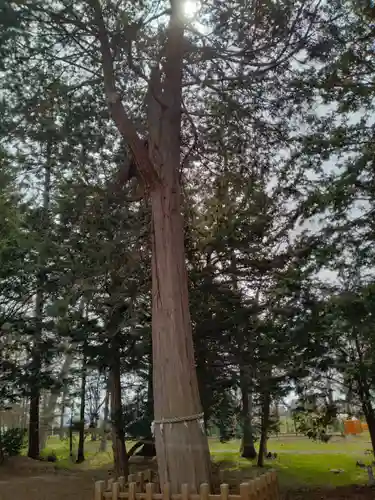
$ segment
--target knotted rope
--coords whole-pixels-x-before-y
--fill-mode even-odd
[[[163,436],[163,428],[165,424],[170,424],[170,425],[178,423],[183,423],[187,428],[187,422],[198,420],[200,426],[203,434],[205,432],[204,427],[204,413],[200,413],[194,415],[182,417],[174,417],[158,420],[154,420],[151,424],[151,430],[153,437],[155,432],[155,425],[160,425],[160,432]]]

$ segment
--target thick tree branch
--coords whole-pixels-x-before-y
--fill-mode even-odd
[[[145,147],[143,141],[138,135],[133,123],[127,115],[116,87],[113,64],[113,58],[99,0],[88,0],[93,10],[95,22],[98,32],[98,36],[102,58],[102,63],[105,91],[110,112],[113,119],[119,131],[130,148],[135,160],[140,175],[146,186],[151,190],[154,186],[159,183],[159,176],[154,166],[149,158],[148,151]]]

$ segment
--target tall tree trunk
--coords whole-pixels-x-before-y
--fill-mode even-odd
[[[22,429],[26,429],[27,427],[28,408],[28,398],[26,397],[24,397],[22,401],[22,406],[21,421],[20,426]]]
[[[60,419],[59,432],[60,440],[63,440],[65,437],[65,419],[64,421],[65,414],[66,402],[68,391],[67,387],[64,384],[63,392],[62,390],[61,396],[60,415]]]
[[[367,409],[367,413],[365,413],[366,422],[368,426],[371,441],[373,453],[375,457],[375,413],[373,408],[371,405],[371,410]]]
[[[198,388],[203,407],[204,417],[204,429],[206,434],[208,434],[208,423],[211,416],[211,409],[213,405],[213,395],[212,390],[209,386],[209,372],[207,369],[208,360],[206,354],[206,346],[203,345],[202,340],[198,331],[196,331],[194,341],[195,354],[196,364],[195,362],[198,384]]]
[[[105,452],[107,448],[107,430],[109,415],[109,411],[110,389],[110,379],[108,375],[108,377],[106,387],[105,399],[104,404],[104,412],[101,432],[101,436],[100,449],[101,452]]]
[[[39,444],[39,418],[41,387],[41,383],[40,379],[42,368],[42,358],[41,349],[43,326],[44,302],[44,291],[46,279],[46,272],[45,268],[47,256],[46,242],[48,234],[49,224],[49,213],[50,201],[52,161],[52,138],[50,135],[47,140],[46,155],[46,163],[44,171],[43,202],[41,217],[41,236],[44,237],[41,243],[38,254],[38,266],[35,303],[35,331],[32,348],[32,360],[30,370],[30,406],[29,429],[29,438],[28,455],[30,458],[37,459],[40,453]]]
[[[252,421],[252,394],[249,388],[248,376],[246,378],[244,371],[240,369],[240,385],[242,405],[241,415],[242,419],[242,428],[243,432],[241,448],[241,455],[243,458],[252,459],[256,458],[257,454],[255,448],[253,436]]]
[[[326,383],[327,390],[327,394],[328,404],[332,406],[334,405],[334,401],[332,385],[330,381],[331,380],[327,380],[327,385]]]
[[[119,347],[116,333],[113,337],[112,344],[112,357],[110,371],[110,390],[111,412],[112,438],[112,444],[114,460],[114,469],[117,476],[123,476],[127,477],[128,473],[128,459],[126,449],[123,419],[121,389],[121,360]]]
[[[43,391],[42,399],[42,403],[41,414],[39,420],[39,444],[40,450],[44,450],[47,444],[48,437],[50,432],[52,421],[46,418],[48,403],[48,396],[46,391]]]
[[[28,437],[28,457],[38,460],[40,453],[39,422],[40,406],[41,392],[40,375],[42,366],[41,349],[41,341],[43,325],[43,319],[44,299],[43,295],[44,281],[44,271],[40,269],[37,279],[37,288],[35,308],[35,321],[36,325],[35,338],[33,342],[32,353],[32,360],[30,370],[31,379],[30,388],[29,424]],[[39,256],[39,261],[43,258]]]
[[[35,459],[39,459],[39,414],[40,396],[38,384],[36,382],[35,387],[32,386],[30,391],[31,395],[30,399],[29,416],[28,444],[28,457]],[[34,356],[35,365],[37,360]]]
[[[186,483],[196,490],[201,482],[210,482],[210,458],[207,438],[200,425],[201,405],[195,368],[184,249],[184,229],[181,210],[180,175],[180,146],[183,56],[185,49],[184,31],[185,21],[183,2],[172,0],[166,45],[163,50],[163,78],[157,66],[152,70],[148,107],[149,149],[148,153],[137,134],[135,127],[127,115],[116,88],[111,48],[99,0],[91,0],[101,48],[105,90],[111,114],[120,132],[131,148],[140,175],[150,192],[152,211],[152,277],[153,303],[152,326],[153,352],[155,435],[160,483],[170,482],[172,494],[179,492],[182,484]],[[161,420],[173,418],[180,421],[161,425]]]
[[[374,408],[372,404],[372,399],[369,387],[366,380],[363,380],[360,375],[358,378],[358,391],[361,404],[366,421],[369,431],[372,447],[375,456],[375,413]]]
[[[353,396],[352,387],[349,387],[346,392],[345,405],[346,411],[348,415],[348,418],[352,417],[353,412],[352,411],[352,406]]]
[[[86,364],[86,357],[85,353],[83,354],[82,369],[81,383],[80,400],[80,411],[79,434],[79,441],[77,454],[77,458],[76,463],[82,463],[85,459],[84,452],[85,432],[84,434],[85,428],[85,410],[86,388],[87,367]]]
[[[147,382],[148,385],[147,390],[146,418],[151,422],[153,418],[154,411],[153,394],[153,374],[152,353],[150,353]],[[155,445],[150,427],[147,433],[143,437],[145,441],[140,450],[136,454],[141,456],[148,457],[152,457],[156,456],[156,452]]]
[[[53,388],[50,394],[49,398],[46,398],[43,407],[40,430],[40,444],[42,450],[45,446],[48,432],[52,425],[55,418],[55,413],[60,392],[60,388]],[[57,380],[59,382],[64,382],[69,372],[71,366],[73,362],[73,357],[71,353],[66,354],[66,355]],[[64,392],[63,394],[63,407],[64,405]],[[62,406],[62,412],[65,410]],[[66,387],[64,390],[66,395]],[[62,416],[62,422],[63,420],[63,414]],[[61,425],[61,419],[60,422]]]
[[[199,483],[210,481],[210,465],[207,439],[199,422],[199,417],[189,421],[189,418],[202,413],[194,362],[193,344],[188,299],[187,280],[184,256],[182,219],[180,211],[180,197],[176,167],[170,164],[171,159],[167,157],[164,164],[166,181],[157,192],[152,192],[153,220],[153,310],[152,319],[153,341],[155,436],[160,484],[171,483],[171,492],[178,493],[182,483],[187,483],[191,488],[198,489]],[[172,418],[181,420],[176,423],[168,423],[162,426],[157,422]],[[169,147],[173,152],[173,144]]]
[[[158,126],[151,106],[149,117],[151,143],[150,156],[158,167],[160,181],[151,192],[152,218],[153,231],[152,238],[152,286],[153,294],[152,327],[154,387],[155,440],[160,484],[171,483],[171,493],[179,493],[182,483],[187,483],[191,489],[198,489],[201,483],[210,481],[210,458],[207,438],[202,423],[202,408],[199,395],[195,364],[189,303],[184,245],[184,229],[181,211],[180,170],[180,145],[182,72],[184,39],[183,2],[173,1],[167,34],[168,38],[165,55],[163,88],[159,95],[165,107],[159,114]],[[160,76],[155,73],[151,83],[154,92],[158,93],[158,87],[161,83]],[[160,107],[154,100],[153,106]]]
[[[372,403],[372,398],[367,376],[368,374],[368,369],[364,358],[360,341],[357,332],[353,330],[353,336],[356,348],[358,360],[358,365],[355,377],[357,384],[358,393],[365,418],[368,425],[373,452],[375,456],[375,412]]]
[[[267,447],[268,431],[270,411],[270,394],[268,390],[265,390],[262,395],[262,404],[261,427],[261,434],[259,447],[258,460],[257,464],[259,468],[264,466],[264,458],[267,452]]]
[[[357,378],[358,394],[360,399],[363,412],[368,426],[372,447],[375,456],[375,412],[374,408],[372,404],[372,398],[369,386],[366,379],[364,377],[364,370],[360,369]]]
[[[73,460],[73,412],[72,412],[70,420],[69,429],[69,455],[72,462]]]

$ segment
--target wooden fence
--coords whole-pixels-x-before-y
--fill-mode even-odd
[[[111,478],[107,483],[104,481],[99,481],[95,483],[95,495],[94,500],[118,500],[122,499],[129,500],[280,500],[279,490],[276,472],[272,471],[260,476],[257,478],[248,482],[240,484],[239,490],[239,494],[234,494],[230,493],[229,484],[220,484],[220,494],[210,494],[209,488],[209,484],[202,484],[198,493],[189,491],[188,485],[182,485],[181,493],[177,494],[171,494],[169,484],[164,485],[163,492],[160,491],[160,485],[156,482],[152,482],[154,479],[152,471],[145,471],[134,475],[129,475],[127,483],[124,477],[120,477],[116,480]]]

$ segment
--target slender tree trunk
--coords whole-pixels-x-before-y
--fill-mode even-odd
[[[28,408],[28,398],[26,397],[24,397],[22,401],[22,407],[21,422],[20,426],[22,429],[26,429],[27,427]]]
[[[352,389],[353,388],[349,387],[346,394],[345,404],[347,415],[348,413],[348,417],[351,417],[352,415],[352,406],[353,394]]]
[[[73,460],[73,414],[72,414],[70,419],[69,432],[69,455],[72,462]]]
[[[127,477],[128,473],[128,459],[126,450],[125,437],[123,423],[121,387],[121,360],[119,348],[117,341],[117,335],[114,335],[112,343],[112,363],[110,369],[110,375],[111,385],[110,389],[111,411],[112,437],[112,444],[114,460],[114,469],[117,476],[123,476]]]
[[[52,419],[47,418],[48,406],[48,398],[45,390],[42,399],[43,405],[42,403],[42,408],[41,415],[39,421],[40,422],[39,427],[39,444],[40,450],[43,450],[46,446],[51,426],[52,422]]]
[[[153,399],[153,372],[152,355],[150,352],[150,358],[149,362],[147,382],[148,386],[147,391],[147,395],[146,418],[151,422],[153,418],[153,406],[154,408]],[[156,456],[156,452],[155,443],[151,431],[150,427],[148,431],[143,437],[145,441],[141,448],[136,454],[141,456],[148,457],[152,457]]]
[[[375,413],[373,409],[371,407],[371,411],[367,413],[367,416],[365,413],[366,421],[366,422],[368,426],[371,442],[374,456],[375,456]]]
[[[42,324],[43,318],[44,300],[43,296],[44,274],[41,269],[38,274],[38,280],[35,310],[35,320],[36,326],[35,339],[33,343],[32,354],[32,359],[30,371],[31,378],[30,389],[29,425],[28,436],[28,457],[35,459],[39,459],[40,451],[39,423],[40,405],[41,393],[40,374],[42,366],[41,351],[41,341],[43,325]]]
[[[262,393],[262,405],[261,428],[261,434],[259,447],[258,460],[257,464],[259,468],[264,466],[264,458],[267,452],[267,447],[268,431],[270,411],[270,394],[267,390]]]
[[[44,237],[39,250],[38,259],[38,267],[35,306],[35,333],[32,350],[32,360],[30,370],[31,379],[30,384],[30,406],[29,429],[29,436],[28,457],[35,459],[39,458],[39,418],[41,387],[41,383],[40,379],[42,366],[41,346],[43,329],[44,297],[44,291],[46,279],[45,266],[47,257],[45,243],[48,234],[49,222],[50,193],[51,189],[51,177],[52,137],[48,138],[46,152],[46,164],[44,172],[43,201],[41,224],[41,232]]]
[[[361,405],[365,416],[366,422],[368,426],[373,452],[375,457],[375,412],[374,408],[372,404],[372,400],[370,392],[369,387],[366,380],[362,380],[359,375],[358,385],[358,389],[359,397],[361,401]]]
[[[59,431],[60,440],[63,440],[65,437],[65,426],[64,417],[66,405],[67,393],[68,391],[66,386],[64,384],[64,387],[61,396],[60,418],[60,422]]]
[[[40,432],[40,446],[42,450],[45,447],[48,435],[49,430],[52,426],[53,422],[55,418],[55,413],[59,395],[60,393],[60,389],[53,388],[49,397],[44,399],[43,410],[41,419]],[[68,353],[65,357],[61,370],[58,376],[58,381],[64,381],[68,374],[71,366],[73,362],[73,357],[71,353]],[[63,394],[63,404],[64,402],[64,392]],[[66,387],[64,390],[66,395]],[[62,416],[62,422],[63,420],[63,414]]]
[[[86,365],[86,354],[83,355],[82,370],[81,384],[80,399],[80,411],[79,434],[79,442],[78,447],[77,458],[76,463],[82,463],[85,459],[84,452],[85,432],[84,434],[85,428],[85,409],[86,387],[87,368]]]
[[[34,388],[31,388],[30,406],[29,413],[29,428],[28,435],[29,433],[28,452],[28,457],[35,459],[39,459],[39,409],[40,399],[39,388],[36,383]]]
[[[245,458],[251,459],[255,459],[257,455],[255,448],[253,436],[252,421],[252,394],[250,390],[243,370],[240,370],[240,384],[242,404],[242,409],[241,413],[242,421],[242,428],[243,432],[241,448],[241,456]]]
[[[204,428],[206,435],[208,432],[208,424],[210,417],[210,410],[212,407],[212,391],[208,390],[208,379],[209,375],[206,366],[207,358],[205,352],[206,351],[205,347],[201,345],[201,340],[198,333],[195,338],[194,347],[195,347],[196,369],[197,376],[198,382],[198,388],[201,399],[204,413]]]
[[[100,450],[101,452],[105,452],[107,448],[107,430],[109,415],[109,411],[110,389],[110,380],[108,376],[105,398],[104,407],[104,411],[101,437]]]
[[[362,350],[361,344],[357,332],[353,330],[353,336],[356,348],[358,359],[358,363],[357,372],[355,376],[355,379],[357,383],[358,393],[366,420],[368,426],[373,452],[375,457],[375,412],[373,407],[371,394],[367,376],[368,372]]]

